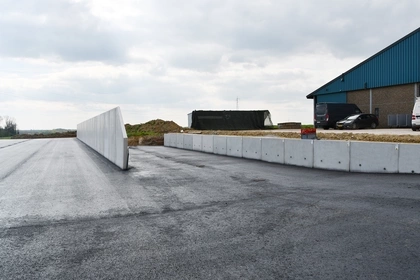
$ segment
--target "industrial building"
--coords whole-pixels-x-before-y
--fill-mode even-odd
[[[267,126],[272,126],[271,115],[268,110],[240,111],[241,110],[231,111],[233,110],[225,111],[211,111],[197,110],[199,111],[194,111],[188,114],[188,127],[199,130],[242,130],[263,129]]]
[[[411,127],[411,116],[416,97],[420,97],[420,27],[414,31],[337,77],[306,96],[309,99],[314,99],[314,108],[317,102],[327,102],[354,103],[364,112],[375,114],[379,117],[379,127]]]

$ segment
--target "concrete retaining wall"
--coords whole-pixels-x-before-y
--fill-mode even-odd
[[[165,134],[164,137],[164,146],[173,147],[177,147],[177,138],[178,134],[172,133],[170,134]]]
[[[204,138],[200,135],[193,135],[193,150],[202,151],[202,138]]]
[[[260,160],[261,160],[262,146],[261,138],[259,137],[243,137],[242,140],[242,156],[245,158]]]
[[[242,149],[243,142],[242,144],[243,139],[242,137],[230,136],[228,136],[226,140],[227,146],[227,155],[230,156],[238,157],[242,157],[243,153],[243,147]]]
[[[314,140],[291,139],[268,137],[254,137],[207,135],[194,135],[193,140],[193,149],[197,151],[239,157],[254,159],[269,162],[314,168],[354,172],[389,173],[413,173],[420,174],[420,144],[401,144],[372,142],[350,141]],[[189,139],[188,134],[165,134],[165,146],[176,147],[173,139],[179,139],[179,137]]]
[[[313,141],[314,145],[314,159],[313,166],[314,168],[345,171],[350,171],[350,142],[346,141],[333,141],[327,140],[325,141]]]
[[[184,134],[177,134],[176,147],[179,148],[183,149],[184,147]]]
[[[420,174],[420,156],[419,151],[418,144],[401,144],[400,143],[399,148],[398,169],[400,173],[415,173]]]
[[[226,136],[214,136],[213,143],[213,153],[221,155],[227,155],[227,141]]]
[[[183,147],[184,149],[193,150],[193,136],[195,136],[191,134],[187,134],[182,138],[184,138],[183,141]]]
[[[392,173],[398,173],[399,151],[399,144],[385,143],[361,142],[352,142],[350,149],[350,171],[369,172]]]
[[[213,148],[214,142],[214,136],[212,135],[202,135],[202,150],[203,152],[212,153],[214,152]]]
[[[289,139],[285,139],[284,143],[285,147],[285,164],[292,165],[309,167],[312,168],[313,166],[313,144],[314,140]]]
[[[261,141],[261,152],[261,160],[264,161],[283,164],[285,163],[284,158],[285,157],[284,146],[285,139],[279,138],[262,138]]]
[[[128,165],[128,143],[127,136],[123,121],[121,112],[119,107],[115,108],[83,122],[77,125],[77,138],[115,164],[122,169],[127,169]]]

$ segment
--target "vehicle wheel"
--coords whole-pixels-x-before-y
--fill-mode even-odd
[[[413,127],[412,126],[412,131],[416,131],[417,129]]]
[[[376,123],[372,123],[371,126],[372,129],[375,129],[376,127]]]
[[[328,130],[330,128],[328,126],[324,126],[323,128],[324,130]]]
[[[355,124],[353,124],[352,127],[352,129],[357,129],[357,125]]]

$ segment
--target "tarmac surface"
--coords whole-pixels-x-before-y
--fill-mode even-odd
[[[111,163],[76,139],[44,139],[24,141],[0,140],[0,279],[420,279],[420,176],[411,174],[375,174],[353,173],[309,169],[163,147],[140,146],[130,149],[129,171],[121,171]]]

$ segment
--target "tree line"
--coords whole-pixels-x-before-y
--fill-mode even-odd
[[[9,137],[18,134],[17,125],[14,118],[7,116],[3,116],[5,117],[0,116],[0,137]],[[1,125],[4,123],[4,126]]]

